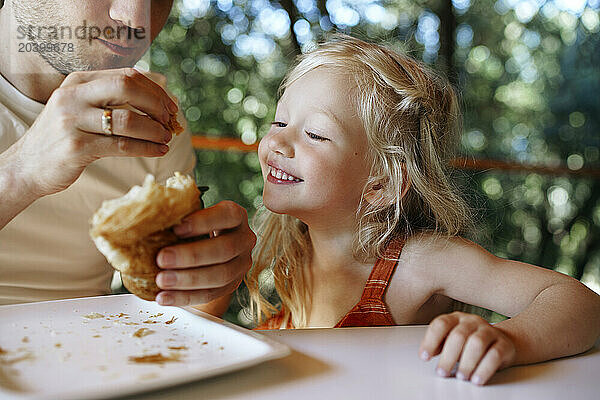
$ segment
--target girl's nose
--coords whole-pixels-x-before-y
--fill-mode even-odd
[[[290,139],[290,133],[287,129],[283,129],[276,133],[269,135],[267,144],[270,151],[277,153],[284,157],[289,158],[294,157],[294,148],[293,144]]]

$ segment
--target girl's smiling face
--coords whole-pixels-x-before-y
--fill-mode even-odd
[[[263,203],[270,211],[293,215],[308,224],[328,224],[353,223],[363,189],[369,175],[369,167],[367,153],[368,145],[362,122],[357,115],[353,93],[355,89],[352,79],[346,74],[327,67],[319,67],[307,73],[287,87],[278,104],[275,118],[271,128],[259,145],[259,157],[265,184],[263,192]]]

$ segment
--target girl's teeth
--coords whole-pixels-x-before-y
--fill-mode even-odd
[[[293,181],[300,182],[301,180],[280,170],[273,167],[270,167],[270,169],[269,174],[278,179],[283,180]]]

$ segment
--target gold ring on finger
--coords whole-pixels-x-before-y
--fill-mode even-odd
[[[103,110],[102,121],[102,130],[105,135],[109,136],[113,135],[112,114],[112,109],[105,109]]]

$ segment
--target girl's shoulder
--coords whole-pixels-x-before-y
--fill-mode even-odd
[[[460,254],[462,246],[469,246],[470,242],[458,237],[443,237],[429,233],[419,233],[406,238],[403,249],[398,258],[398,263],[389,283],[385,300],[397,324],[427,323],[432,317],[445,312],[450,312],[452,300],[443,294],[443,285],[439,278],[439,269],[448,264],[444,260],[451,254]]]
[[[403,268],[418,272],[425,277],[432,273],[435,273],[438,268],[443,267],[462,258],[466,255],[477,256],[485,256],[487,252],[474,242],[459,236],[445,236],[429,232],[421,232],[410,236],[405,241],[404,246],[399,258],[399,263]]]
[[[407,285],[412,288],[430,295],[443,292],[444,283],[441,277],[447,275],[450,270],[466,272],[468,266],[484,262],[489,257],[495,257],[475,243],[467,239],[457,236],[450,237],[428,232],[423,232],[406,237],[404,246],[398,258],[397,268],[389,285],[393,288],[404,290]]]

